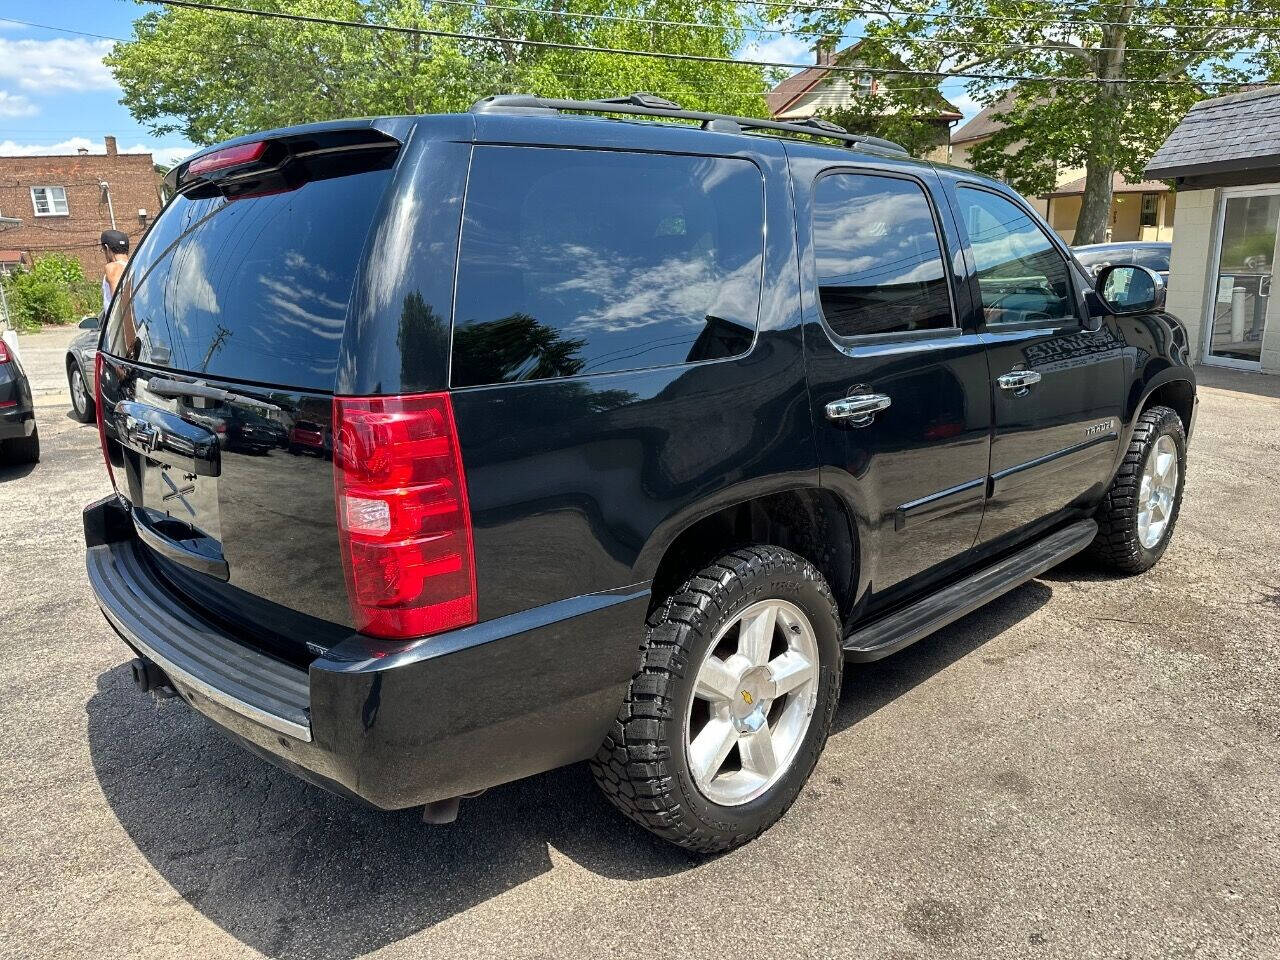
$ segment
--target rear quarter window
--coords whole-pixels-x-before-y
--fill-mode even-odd
[[[460,248],[455,307],[451,383],[460,387],[593,374],[713,360],[745,353],[753,343],[759,305],[763,248],[763,181],[754,163],[740,159],[543,148],[483,146],[475,150],[467,194]]]

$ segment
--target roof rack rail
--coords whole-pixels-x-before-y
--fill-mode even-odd
[[[538,115],[553,115],[562,111],[629,114],[701,121],[701,128],[721,132],[738,133],[753,130],[773,130],[834,139],[855,147],[867,147],[886,152],[907,155],[908,151],[902,145],[876,137],[851,133],[835,123],[815,117],[793,121],[780,121],[682,109],[677,103],[649,93],[640,92],[613,98],[586,100],[545,98],[530,94],[503,94],[486,97],[473,104],[469,112]]]

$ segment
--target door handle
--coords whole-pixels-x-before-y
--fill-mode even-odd
[[[998,384],[1002,389],[1013,391],[1016,396],[1022,396],[1029,392],[1031,386],[1040,382],[1043,378],[1039,372],[1024,370],[1015,370],[1002,375],[996,379]]]
[[[827,404],[825,410],[827,418],[834,421],[844,421],[853,426],[864,426],[870,424],[876,414],[888,408],[891,404],[891,398],[883,394],[856,394]]]

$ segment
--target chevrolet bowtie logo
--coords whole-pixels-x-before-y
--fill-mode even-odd
[[[166,471],[161,473],[161,478],[171,490],[162,496],[162,502],[167,502],[176,498],[180,501],[183,507],[194,517],[197,513],[190,503],[186,500],[186,495],[195,492],[195,483],[188,483],[181,487],[176,484]]]

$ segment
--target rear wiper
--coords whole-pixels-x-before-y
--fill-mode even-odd
[[[180,397],[201,398],[217,402],[268,411],[279,411],[283,409],[277,405],[250,397],[234,393],[202,383],[190,383],[164,378],[150,378],[145,386],[148,391],[158,396],[173,398]]]

